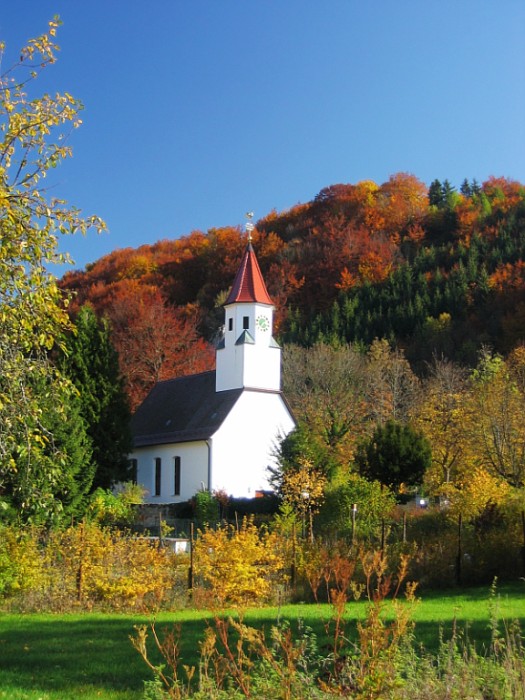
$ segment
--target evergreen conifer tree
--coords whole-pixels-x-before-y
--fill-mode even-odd
[[[131,450],[130,417],[130,410],[119,369],[118,356],[111,342],[109,325],[106,320],[99,320],[92,309],[86,306],[81,309],[75,321],[75,332],[67,337],[65,351],[61,358],[60,363],[65,373],[75,385],[80,395],[81,413],[87,425],[87,432],[92,441],[94,462],[96,467],[92,488],[109,488],[115,483],[130,478],[127,456]]]
[[[413,486],[420,482],[431,461],[431,449],[427,440],[420,434],[408,425],[389,420],[385,424],[377,426],[371,438],[360,445],[356,454],[356,460],[360,473],[368,479],[377,481],[396,490],[403,484]]]

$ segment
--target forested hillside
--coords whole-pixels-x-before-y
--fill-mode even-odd
[[[354,544],[355,509],[359,509],[358,540],[374,548],[381,537],[381,563],[388,529],[400,515],[396,502],[422,493],[441,505],[423,524],[416,557],[424,574],[449,571],[456,554],[454,530],[470,527],[473,580],[491,580],[505,570],[515,577],[518,552],[522,552],[525,505],[525,312],[524,283],[525,189],[520,183],[493,178],[481,184],[465,181],[458,190],[449,183],[434,181],[429,188],[412,175],[398,174],[379,186],[373,182],[328,186],[313,201],[261,217],[253,234],[257,256],[276,307],[276,334],[283,343],[283,388],[299,425],[280,445],[271,480],[281,500],[273,525],[287,540],[300,528],[312,540],[316,531]],[[59,236],[106,227],[97,216],[82,217],[75,207],[53,197],[45,184],[46,173],[72,154],[63,138],[80,123],[81,104],[69,94],[33,96],[34,82],[55,61],[58,20],[52,20],[46,33],[23,46],[16,63],[0,75],[0,531],[0,592],[30,590],[31,579],[47,581],[47,575],[26,566],[39,558],[34,547],[54,541],[42,531],[79,522],[78,540],[54,548],[61,561],[77,562],[72,581],[78,604],[86,589],[88,526],[128,524],[143,492],[130,484],[118,495],[108,489],[133,477],[128,459],[131,447],[130,413],[157,380],[213,367],[215,341],[220,337],[224,303],[247,241],[240,228],[213,229],[134,250],[119,250],[58,282],[48,268],[60,262]],[[115,584],[120,600],[128,595],[121,567]],[[230,494],[205,495],[217,515],[216,496],[224,506]],[[157,558],[144,565],[157,572]],[[108,590],[106,576],[96,595]],[[55,560],[44,555],[46,572]]]
[[[465,181],[458,187],[436,180],[428,187],[411,174],[398,173],[380,186],[370,181],[329,186],[311,201],[281,212],[272,211],[257,222],[253,237],[255,249],[276,309],[276,333],[283,342],[310,346],[317,341],[362,343],[366,347],[376,338],[384,338],[403,351],[417,371],[436,354],[473,367],[483,345],[505,354],[525,340],[525,186],[504,178],[492,178],[481,184]],[[239,227],[194,231],[178,240],[165,240],[135,249],[117,250],[80,271],[70,272],[61,280],[61,288],[73,293],[72,313],[88,302],[99,315],[107,315],[134,406],[157,379],[203,370],[214,365],[213,343],[222,322],[222,302],[235,274],[246,240]]]

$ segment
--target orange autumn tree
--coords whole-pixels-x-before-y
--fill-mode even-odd
[[[283,474],[281,489],[284,506],[289,506],[294,514],[298,515],[302,519],[304,531],[307,524],[309,539],[314,542],[313,517],[318,513],[323,502],[327,480],[326,474],[309,459],[299,456],[293,468],[287,469]]]
[[[428,207],[428,191],[426,185],[410,173],[398,173],[391,176],[387,182],[381,185],[376,196],[377,203],[375,208],[383,222],[381,226],[376,226],[376,230],[386,230],[390,238],[394,241],[398,240],[403,231],[407,229],[409,225],[413,225],[421,221]]]
[[[114,298],[107,311],[113,331],[113,340],[118,353],[122,374],[125,380],[132,408],[136,408],[157,381],[211,369],[214,362],[214,349],[200,337],[197,331],[198,316],[191,311],[187,316],[182,309],[175,309],[165,303],[158,289],[136,285],[133,295],[128,287],[127,294]]]

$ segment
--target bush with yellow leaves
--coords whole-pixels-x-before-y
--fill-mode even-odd
[[[175,583],[175,555],[167,549],[159,548],[156,543],[144,538],[132,536],[128,533],[106,529],[92,523],[82,523],[64,530],[51,533],[46,549],[47,565],[58,574],[58,580],[53,581],[53,588],[58,584],[69,601],[74,599],[79,606],[90,608],[100,605],[118,609],[156,609],[166,601]]]
[[[62,530],[45,531],[3,527],[0,548],[0,596],[6,606],[37,610],[68,610],[73,608],[90,609],[97,608],[119,610],[155,610],[172,604],[176,595],[186,598],[187,588],[188,557],[158,546],[158,542],[123,531],[110,530],[94,523],[85,522]]]
[[[207,528],[200,532],[194,547],[194,559],[195,575],[199,583],[193,590],[195,602],[221,607],[227,603],[239,606],[264,603],[276,597],[282,585],[286,582],[285,569],[285,558],[278,535],[263,529],[259,529],[250,518],[245,518],[239,528],[233,525],[223,525],[215,529]]]
[[[0,525],[0,597],[6,597],[15,595],[31,589],[41,580],[42,573],[41,560],[38,549],[37,540],[38,530],[31,528],[20,530],[10,527]]]

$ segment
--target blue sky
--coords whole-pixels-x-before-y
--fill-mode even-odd
[[[342,0],[28,0],[6,3],[0,14],[0,38],[8,43],[4,69],[28,38],[42,33],[55,13],[64,21],[57,38],[61,48],[59,62],[47,71],[40,90],[70,92],[84,102],[83,125],[73,136],[74,158],[52,174],[54,192],[88,213],[104,217],[110,233],[68,238],[61,247],[71,253],[79,269],[114,249],[179,237],[197,229],[243,224],[248,209],[258,218],[312,199],[324,186],[370,179],[380,184],[397,172],[410,172],[428,184],[434,179],[447,179],[458,187],[465,177],[482,181],[493,174],[525,182],[525,3],[521,0],[380,0],[373,2]]]

